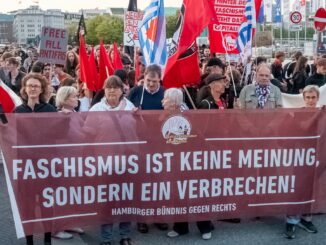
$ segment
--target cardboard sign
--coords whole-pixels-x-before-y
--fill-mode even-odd
[[[253,46],[256,47],[268,46],[272,45],[272,33],[269,31],[260,31],[262,32],[257,32],[255,33]]]
[[[65,62],[68,40],[68,34],[67,30],[63,29],[59,29],[50,27],[44,27],[43,26],[41,35],[40,52],[39,59],[41,62],[55,64],[65,64]]]
[[[138,35],[139,25],[143,18],[144,14],[145,13],[140,12],[128,11],[125,12],[124,21],[124,45],[127,46],[134,46],[139,47],[139,42]]]

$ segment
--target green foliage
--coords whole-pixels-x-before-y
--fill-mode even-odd
[[[68,44],[73,45],[75,45],[77,42],[77,33],[78,23],[73,23],[69,24],[67,28],[68,34]]]
[[[118,44],[123,42],[123,26],[124,28],[123,19],[121,18],[116,16],[102,15],[88,20],[86,22],[87,33],[86,40],[87,44],[91,44],[95,45],[99,44],[100,38],[102,38],[104,43],[113,43],[115,40]]]
[[[166,34],[167,38],[171,38],[176,30],[177,26],[176,27],[178,19],[178,14],[175,15],[171,16],[167,16],[166,19]]]

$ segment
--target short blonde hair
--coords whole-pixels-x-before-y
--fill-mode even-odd
[[[318,86],[316,85],[307,85],[303,90],[303,98],[305,95],[305,93],[310,92],[315,92],[315,94],[316,92],[318,99],[320,95],[320,91]]]
[[[181,105],[183,102],[183,93],[180,89],[174,88],[168,88],[164,93],[164,99],[167,99],[176,106],[181,106]]]
[[[57,92],[56,99],[56,107],[59,109],[61,109],[63,106],[65,102],[69,97],[70,95],[74,93],[78,94],[77,89],[71,86],[61,86]]]

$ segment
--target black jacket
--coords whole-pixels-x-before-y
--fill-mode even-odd
[[[320,87],[326,84],[326,76],[321,74],[315,73],[315,74],[311,76],[305,81],[305,85],[307,86],[308,85],[316,85]]]
[[[27,104],[28,103],[23,103],[23,104],[15,108],[14,113],[21,113],[44,112],[56,112],[56,109],[51,105],[47,103],[44,103],[36,104],[33,111]]]
[[[211,94],[210,96],[209,96],[200,102],[199,107],[198,105],[198,109],[219,109],[219,107],[216,103],[213,97],[212,96]],[[221,99],[223,103],[224,105],[225,103],[223,99],[222,97]],[[225,108],[226,110],[226,105]]]

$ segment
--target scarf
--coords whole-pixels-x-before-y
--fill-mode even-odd
[[[256,85],[255,89],[255,93],[258,99],[258,108],[259,108],[263,109],[267,100],[268,97],[271,91],[271,87],[270,85],[264,86],[260,85]]]

